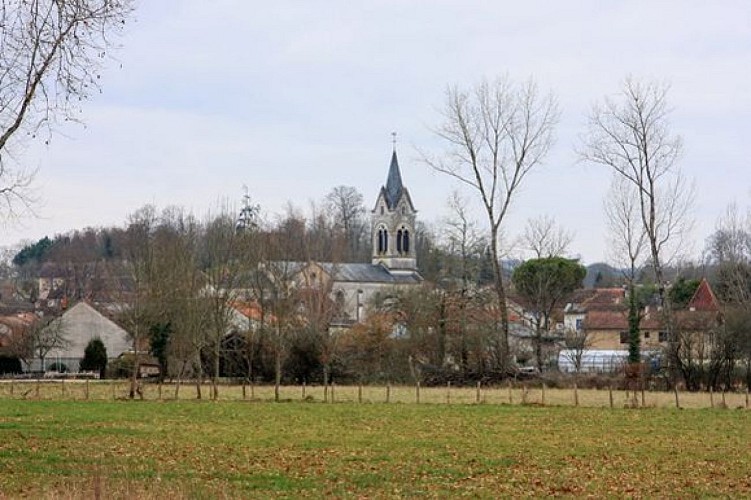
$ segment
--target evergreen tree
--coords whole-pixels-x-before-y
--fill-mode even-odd
[[[105,345],[100,338],[95,338],[90,340],[85,349],[83,358],[80,364],[80,371],[99,371],[100,377],[104,377],[108,359]]]

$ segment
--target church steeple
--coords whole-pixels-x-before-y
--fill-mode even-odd
[[[407,190],[403,184],[396,151],[394,147],[388,173],[386,185],[381,188],[376,204],[372,212],[373,264],[380,264],[385,266],[393,273],[415,273],[417,269],[414,232],[416,211]]]
[[[394,149],[391,160],[386,186],[385,185],[386,193],[386,198],[389,208],[393,209],[396,205],[402,193],[403,187],[401,175],[398,163],[396,150]]]

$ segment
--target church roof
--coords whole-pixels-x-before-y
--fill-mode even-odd
[[[378,264],[356,263],[321,263],[322,267],[337,281],[352,282],[387,283],[419,283],[423,279],[416,273],[404,274],[393,274],[385,267]]]
[[[389,209],[393,209],[398,202],[402,194],[403,188],[402,180],[398,163],[396,151],[394,149],[392,156],[387,181],[385,188],[385,196]]]

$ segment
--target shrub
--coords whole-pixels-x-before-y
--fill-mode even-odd
[[[107,354],[106,349],[100,338],[95,338],[90,340],[85,349],[83,358],[80,364],[80,371],[94,371],[99,373],[102,378],[104,377],[107,364]]]

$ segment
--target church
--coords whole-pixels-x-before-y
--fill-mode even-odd
[[[385,294],[421,285],[423,279],[418,270],[415,245],[415,233],[416,211],[408,191],[403,182],[395,149],[391,158],[386,184],[382,186],[371,214],[371,232],[372,254],[371,263],[342,263],[322,262],[294,263],[297,283],[301,285],[316,283],[329,287],[332,300],[338,310],[331,327],[345,328],[364,320],[366,316],[366,306],[372,302],[378,293]]]

